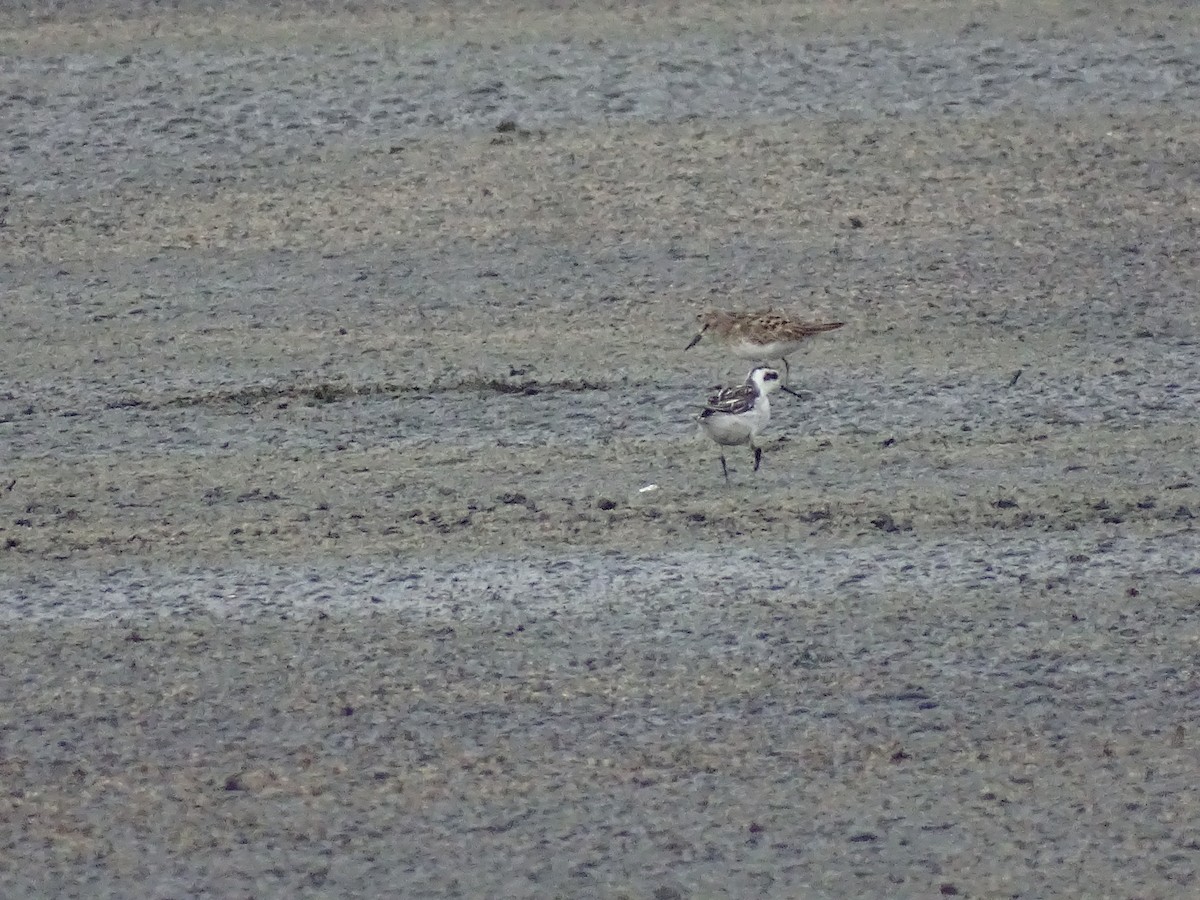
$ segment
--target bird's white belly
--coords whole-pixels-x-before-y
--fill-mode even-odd
[[[731,446],[750,443],[769,421],[769,406],[764,402],[766,398],[759,398],[758,402],[753,410],[740,415],[716,414],[700,419],[701,425],[712,440],[721,445]]]

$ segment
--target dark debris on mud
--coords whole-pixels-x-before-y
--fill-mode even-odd
[[[610,384],[584,379],[570,379],[541,381],[533,379],[518,381],[478,377],[418,386],[391,381],[376,381],[364,383],[325,381],[312,384],[280,383],[266,384],[182,394],[162,399],[123,397],[107,403],[109,409],[139,408],[156,409],[162,408],[239,406],[250,407],[268,403],[297,401],[313,405],[336,403],[350,399],[373,398],[385,399],[400,396],[427,396],[462,393],[532,396],[547,393],[580,393],[609,390]]]

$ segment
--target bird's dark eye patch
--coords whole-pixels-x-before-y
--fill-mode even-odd
[[[764,380],[776,380],[779,378],[778,373],[773,372],[769,372],[764,374]]]

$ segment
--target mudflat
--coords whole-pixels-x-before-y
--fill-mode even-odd
[[[0,896],[9,897],[533,896],[560,897],[1185,897],[1200,889],[1200,561],[1197,406],[1200,395],[1200,9],[1184,4],[946,3],[762,4],[378,4],[108,3],[10,6],[0,15],[0,618]],[[847,324],[788,359],[801,401],[777,394],[760,472],[748,451],[730,451],[730,484],[694,420],[712,386],[743,380],[748,367],[706,340],[684,353],[704,309],[769,307]]]

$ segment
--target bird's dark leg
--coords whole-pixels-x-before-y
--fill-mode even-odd
[[[809,392],[802,393],[795,391],[790,388],[790,368],[786,358],[781,357],[785,367],[785,379],[780,385],[780,389],[785,392],[800,399],[808,399],[803,395]]]
[[[755,459],[754,466],[754,471],[758,471],[761,463],[762,451],[760,447],[754,446],[754,455]]]
[[[725,480],[728,484],[729,478],[727,468],[726,460],[722,451],[720,455],[720,459]]]

